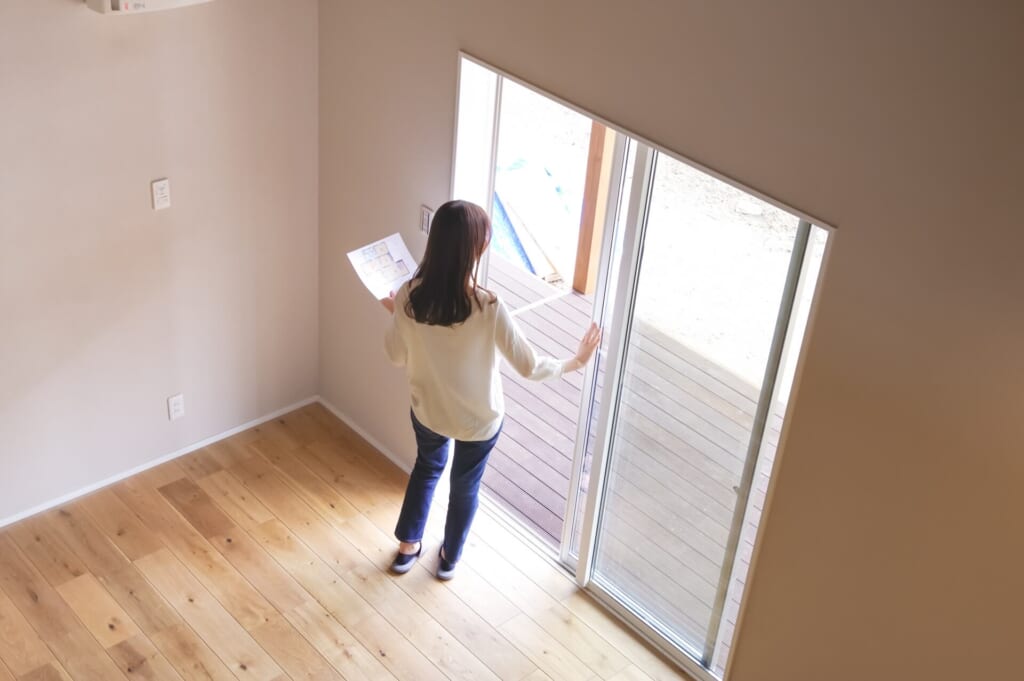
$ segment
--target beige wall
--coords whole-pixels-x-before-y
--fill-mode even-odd
[[[311,0],[223,0],[182,10],[129,17],[102,16],[87,10],[82,0],[2,0],[0,18],[0,520],[129,469],[307,397],[317,392],[317,4]],[[171,179],[173,206],[162,213],[150,210],[149,182],[165,175]],[[174,424],[167,420],[165,398],[183,391],[188,414]]]
[[[399,456],[412,459],[403,377],[384,361],[380,339],[386,316],[360,289],[344,260],[344,250],[382,234],[401,229],[415,250],[424,245],[416,230],[418,204],[436,205],[448,198],[457,49],[464,49],[554,93],[839,227],[777,477],[732,668],[735,681],[811,681],[1015,678],[1024,603],[1024,417],[1024,274],[1021,222],[1024,14],[1016,2],[784,2],[467,0],[341,3],[321,0],[321,393]]]

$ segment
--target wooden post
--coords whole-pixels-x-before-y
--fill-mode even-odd
[[[594,291],[599,263],[601,243],[606,214],[615,140],[615,132],[594,120],[590,138],[589,153],[573,282],[573,289],[580,293],[589,295]]]

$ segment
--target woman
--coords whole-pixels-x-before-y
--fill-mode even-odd
[[[477,508],[479,487],[489,454],[496,443],[503,421],[504,407],[499,367],[499,352],[520,375],[533,380],[557,379],[564,373],[580,369],[590,360],[601,337],[596,325],[591,323],[574,358],[562,360],[537,355],[497,296],[477,285],[476,266],[488,245],[491,233],[490,219],[481,207],[465,201],[451,201],[441,206],[435,213],[422,263],[411,281],[402,286],[393,297],[380,301],[394,316],[384,341],[389,359],[397,366],[405,366],[411,394],[411,416],[418,452],[396,528],[399,550],[390,568],[399,575],[410,571],[422,551],[422,539],[435,487],[448,459],[449,440],[455,440],[449,505],[437,577],[446,580],[453,576]]]

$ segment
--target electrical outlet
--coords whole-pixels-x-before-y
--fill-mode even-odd
[[[169,178],[161,178],[163,179],[154,180],[151,184],[152,201],[154,210],[160,210],[169,208],[171,204]]]
[[[168,416],[169,420],[174,421],[184,416],[185,412],[184,394],[178,394],[167,398]]]
[[[431,224],[433,217],[433,211],[426,206],[421,206],[420,227],[422,233],[429,234]]]

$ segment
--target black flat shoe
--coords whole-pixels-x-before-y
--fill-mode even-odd
[[[404,574],[411,570],[422,552],[422,544],[421,542],[416,554],[404,554],[400,552],[397,554],[390,567],[391,572],[398,574]]]
[[[451,580],[454,576],[456,565],[456,563],[445,558],[442,548],[439,552],[439,562],[436,574],[437,578],[444,581]]]

